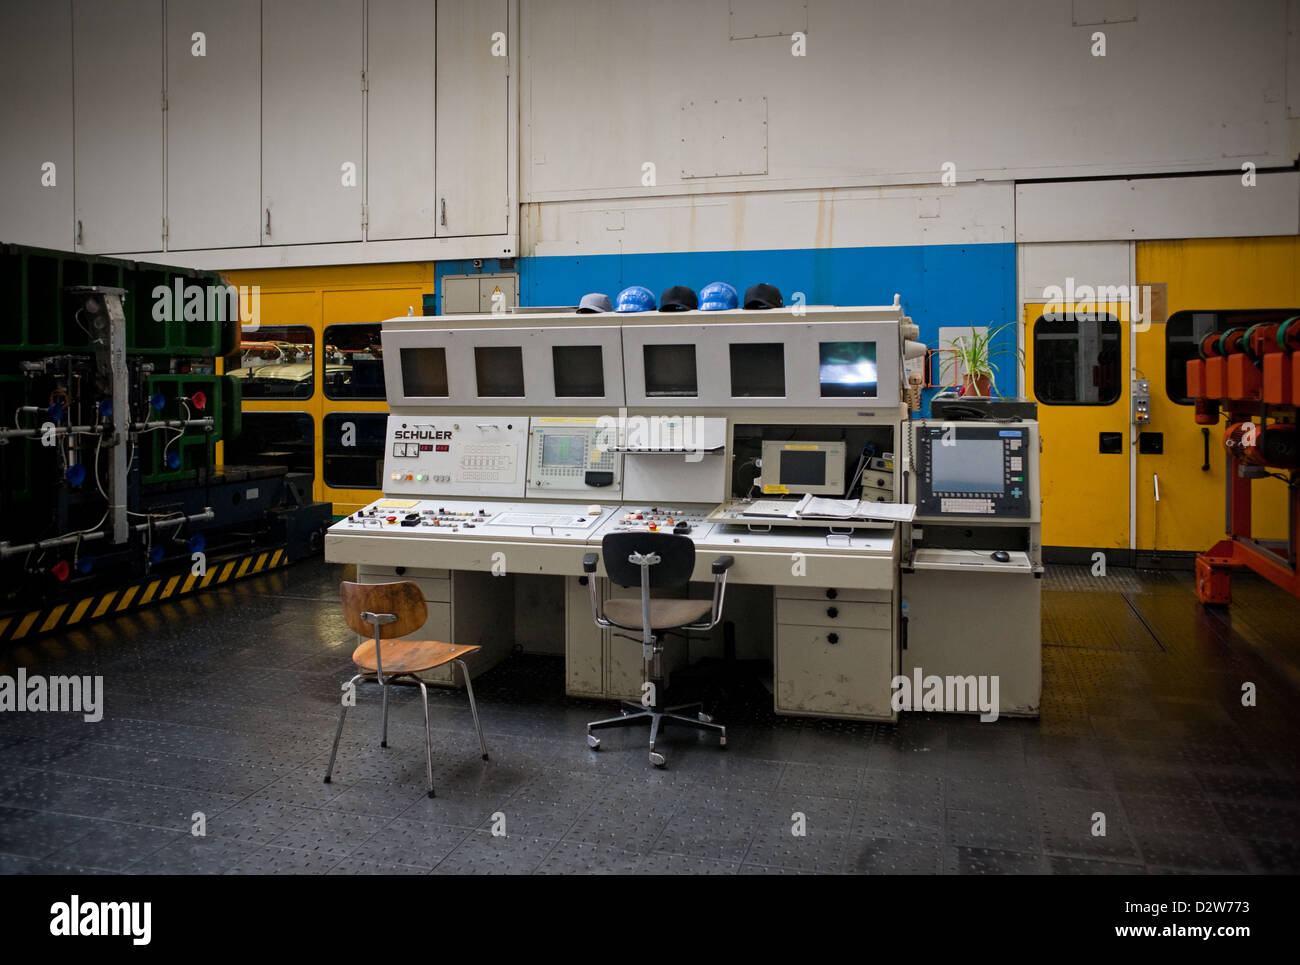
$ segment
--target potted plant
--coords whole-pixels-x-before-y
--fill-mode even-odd
[[[990,348],[995,337],[1006,328],[1012,327],[1015,323],[1010,322],[980,334],[972,324],[970,335],[960,335],[951,340],[946,348],[941,348],[940,353],[945,356],[941,371],[941,378],[944,382],[960,373],[962,377],[959,394],[963,396],[989,396],[998,392],[996,385],[997,364],[991,360],[997,356],[1010,354],[1015,356],[1018,362],[1023,363],[1023,351],[1017,347],[1001,348],[991,353]]]

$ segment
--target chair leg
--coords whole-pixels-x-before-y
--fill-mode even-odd
[[[726,726],[715,723],[710,720],[705,720],[698,716],[692,717],[675,714],[665,714],[665,721],[670,720],[698,730],[714,732],[719,735],[719,743],[721,747],[726,747]]]
[[[471,710],[480,743],[482,760],[489,760],[489,755],[476,706],[469,670],[463,660],[458,659],[453,661],[460,666],[465,682],[466,689]]]
[[[652,714],[649,745],[649,758],[651,763],[657,767],[663,767],[666,761],[663,755],[655,750],[656,741],[658,737],[662,719],[661,713],[655,712]]]
[[[421,692],[423,706],[426,735],[426,750],[428,793],[429,798],[435,797],[433,781],[431,739],[430,720],[426,684],[416,676],[415,679]]]
[[[344,724],[348,704],[341,702],[341,710],[326,775],[323,783],[331,783],[332,770],[334,766]],[[359,673],[350,680],[349,685],[354,685],[365,676]]]
[[[386,680],[381,682],[382,690],[382,725],[381,748],[387,748],[388,710],[388,692],[389,682]]]

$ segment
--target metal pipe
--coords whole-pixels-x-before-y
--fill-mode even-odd
[[[38,427],[27,429],[16,429],[0,428],[0,440],[11,438],[21,438],[26,437],[31,438],[43,436],[48,431]],[[99,426],[72,426],[60,427],[56,426],[53,431],[56,436],[61,436],[69,434],[97,434]]]
[[[157,522],[148,521],[133,525],[132,530],[139,532],[144,531],[152,527],[168,526],[188,522],[200,522],[212,520],[216,516],[209,506],[201,513],[185,516],[169,517]]]
[[[211,416],[202,418],[185,420],[158,420],[150,422],[131,423],[128,427],[130,431],[137,432],[159,427],[176,428],[199,426],[206,428],[213,428],[214,420]]]
[[[32,543],[16,545],[5,542],[0,542],[0,559],[40,550],[44,550],[77,543],[103,539],[107,534],[101,530],[96,530],[82,534],[73,534]]]

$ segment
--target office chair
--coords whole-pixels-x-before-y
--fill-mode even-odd
[[[381,747],[387,748],[388,712],[388,688],[396,680],[408,676],[416,681],[422,695],[425,725],[428,796],[434,797],[430,723],[426,685],[416,674],[454,662],[460,666],[484,761],[489,757],[476,707],[470,674],[462,658],[480,649],[478,645],[460,646],[442,642],[390,640],[418,630],[427,620],[427,607],[418,585],[411,581],[368,585],[344,581],[341,585],[341,597],[345,619],[350,627],[360,635],[374,637],[358,645],[351,658],[360,671],[346,686],[353,687],[360,679],[381,684],[383,699],[383,719]],[[324,782],[330,783],[348,705],[344,701]]]
[[[595,586],[599,553],[587,553],[583,560],[594,622],[601,627],[636,631],[640,636],[615,635],[642,642],[643,659],[649,663],[650,705],[623,701],[620,716],[588,723],[588,746],[599,750],[600,742],[593,730],[650,723],[650,762],[657,767],[665,766],[665,757],[655,749],[660,729],[670,721],[704,731],[717,731],[720,746],[726,747],[726,729],[704,713],[701,703],[665,707],[662,659],[664,633],[675,631],[706,631],[716,626],[722,617],[727,571],[734,564],[733,556],[719,556],[712,564],[714,583],[712,600],[655,599],[650,596],[650,589],[668,589],[688,585],[695,566],[695,543],[687,536],[662,533],[634,532],[607,534],[602,541],[606,573],[612,582],[622,587],[640,586],[640,599],[608,599],[602,610]]]

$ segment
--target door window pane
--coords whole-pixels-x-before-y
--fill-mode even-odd
[[[328,414],[324,417],[322,429],[324,482],[331,487],[353,489],[382,489],[382,480],[387,413],[349,413],[337,412]]]
[[[315,438],[313,418],[306,413],[286,412],[243,412],[241,416],[241,432],[237,438],[225,442],[224,459],[226,466],[283,466],[294,472],[314,473],[314,450]]]
[[[381,337],[381,325],[376,323],[330,325],[324,329],[322,349],[323,359],[323,384],[326,397],[332,399],[381,399],[385,397],[385,389]]]
[[[241,380],[243,399],[287,399],[298,400],[310,398],[314,390],[314,334],[309,326],[276,326],[262,325],[255,329],[243,328],[241,346],[238,352],[226,358],[225,372]]]
[[[1194,401],[1187,395],[1186,374],[1186,362],[1200,357],[1199,346],[1204,337],[1213,332],[1221,333],[1235,327],[1247,327],[1260,323],[1279,322],[1300,314],[1300,309],[1281,309],[1275,310],[1227,311],[1179,311],[1170,316],[1165,324],[1166,393],[1175,404],[1190,405]]]
[[[1112,315],[1090,320],[1069,318],[1054,320],[1041,317],[1033,325],[1034,369],[1034,392],[1038,402],[1049,405],[1111,405],[1119,399],[1121,392],[1121,325]]]

